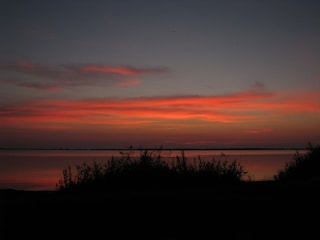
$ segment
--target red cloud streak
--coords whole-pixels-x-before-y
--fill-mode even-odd
[[[91,65],[93,66],[86,66],[82,67],[82,70],[86,72],[92,72],[107,73],[123,75],[135,75],[144,74],[145,72],[146,71],[132,68],[119,67],[101,66],[95,66]]]
[[[251,92],[242,92],[242,93],[220,96],[212,96],[158,97],[152,97],[121,99],[70,100],[72,101],[58,100],[35,101],[31,103],[4,107],[0,108],[0,116],[1,122],[11,125],[19,125],[28,123],[33,125],[62,124],[102,124],[111,125],[116,124],[120,125],[145,124],[165,121],[186,120],[209,122],[238,122],[261,121],[285,114],[313,112],[320,112],[320,92],[301,92],[299,98],[280,93],[276,94]]]
[[[81,70],[85,72],[108,73],[106,74],[116,74],[126,76],[130,76],[147,74],[152,73],[162,73],[166,71],[166,69],[164,68],[139,68],[127,67],[121,66],[121,67],[98,65],[86,65],[81,67]]]

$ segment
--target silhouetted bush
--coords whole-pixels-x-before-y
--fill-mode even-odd
[[[62,177],[57,184],[58,191],[99,191],[108,189],[131,188],[140,188],[163,187],[167,188],[193,186],[207,186],[219,184],[233,184],[241,182],[243,177],[247,174],[241,165],[235,161],[229,161],[226,159],[215,159],[204,161],[199,157],[190,163],[182,151],[180,156],[171,157],[171,161],[164,160],[161,154],[161,149],[155,151],[147,150],[140,150],[139,156],[134,156],[134,152],[131,148],[126,152],[120,152],[121,156],[117,158],[113,157],[104,163],[99,163],[95,162],[91,164],[84,163],[73,168],[69,166],[62,170]],[[227,157],[223,154],[222,157]]]
[[[284,169],[279,170],[276,176],[274,176],[274,180],[278,182],[310,182],[308,183],[315,182],[319,182],[320,178],[320,145],[314,146],[309,142],[306,150],[308,151],[302,155],[299,151],[296,152],[292,161],[286,163]]]

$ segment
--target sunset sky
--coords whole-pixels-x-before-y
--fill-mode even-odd
[[[188,148],[225,147],[304,147],[309,142],[320,144],[320,1],[314,0],[289,1],[167,0],[158,1],[148,0],[65,1],[33,0],[28,1],[9,0],[1,2],[0,15],[1,36],[0,41],[0,147],[18,148],[22,147],[59,148],[121,148],[129,145],[147,147],[184,147]]]

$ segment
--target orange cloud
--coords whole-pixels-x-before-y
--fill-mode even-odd
[[[171,97],[151,97],[120,99],[104,99],[82,100],[50,100],[27,103],[19,105],[3,107],[0,110],[0,115],[1,121],[7,124],[34,124],[32,125],[51,124],[66,125],[71,126],[75,124],[124,125],[145,125],[166,122],[180,121],[215,122],[239,122],[268,121],[271,119],[278,119],[288,114],[298,113],[300,114],[316,112],[320,112],[320,92],[300,92],[299,97],[288,94],[276,93],[263,93],[248,91],[234,94],[219,96],[193,96]],[[252,130],[251,133],[267,132],[265,128],[264,130]]]
[[[265,128],[263,129],[258,129],[250,130],[246,131],[246,132],[254,134],[259,134],[266,133],[274,131],[273,130],[269,128]]]
[[[117,85],[120,87],[122,87],[133,86],[141,84],[141,81],[139,80],[124,80]]]
[[[109,73],[123,75],[135,75],[142,74],[142,72],[136,69],[131,68],[117,67],[99,66],[86,66],[82,67],[82,70],[86,72],[92,72]]]

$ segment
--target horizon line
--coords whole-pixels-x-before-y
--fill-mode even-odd
[[[0,147],[0,150],[71,150],[88,150],[86,151],[95,150],[161,150],[214,150],[304,150],[307,148],[305,147],[171,147],[173,148],[167,147],[168,148],[160,147],[132,147],[130,146],[126,148],[115,147],[117,148],[78,148],[60,147],[52,148],[30,147],[23,148],[17,147]]]

